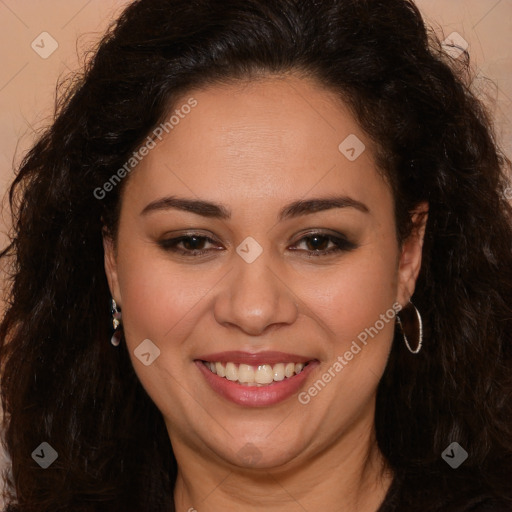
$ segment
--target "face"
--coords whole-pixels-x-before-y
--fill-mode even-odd
[[[163,414],[177,458],[188,449],[200,454],[204,460],[221,464],[270,468],[303,463],[322,451],[372,428],[377,384],[385,368],[392,341],[397,304],[404,306],[413,292],[421,257],[421,237],[409,239],[401,248],[397,242],[392,191],[375,166],[372,144],[341,101],[312,81],[290,76],[245,84],[221,85],[191,92],[175,105],[182,115],[126,179],[116,244],[105,238],[106,271],[113,297],[120,304],[127,347],[140,382]],[[187,103],[194,108],[179,108]]]

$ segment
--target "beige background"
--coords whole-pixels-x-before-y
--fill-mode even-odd
[[[108,25],[130,0],[0,0],[0,191],[2,198],[13,175],[13,169],[33,141],[37,130],[50,122],[53,110],[55,85],[58,78],[76,69],[80,61],[79,56],[97,40]],[[498,136],[508,156],[512,158],[512,50],[511,46],[512,22],[512,0],[418,0],[417,3],[427,19],[444,38],[456,30],[468,43],[476,75],[475,86],[487,98],[496,119]],[[0,222],[0,243],[4,246],[5,239],[2,235],[8,224],[8,211],[4,211]],[[54,44],[59,44],[52,54],[42,59]],[[57,43],[52,42],[43,32],[48,33]],[[488,82],[485,78],[490,78],[494,84]]]

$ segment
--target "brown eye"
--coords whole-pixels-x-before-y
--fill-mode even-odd
[[[336,236],[324,233],[311,233],[299,240],[296,244],[297,245],[304,243],[306,247],[306,256],[310,256],[315,257],[320,256],[324,256],[340,252],[347,252],[356,248],[357,248],[357,245],[342,236]]]
[[[212,249],[203,249],[206,243],[217,244],[211,238],[199,235],[192,234],[159,241],[158,243],[164,250],[174,252],[188,256],[199,256],[208,253]]]
[[[313,251],[325,251],[329,245],[330,238],[324,235],[313,235],[315,236],[310,236],[305,238],[307,246]]]

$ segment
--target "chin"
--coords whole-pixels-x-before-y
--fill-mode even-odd
[[[262,439],[257,436],[252,437],[246,436],[243,440],[241,439],[235,443],[224,443],[218,446],[218,451],[213,447],[220,457],[224,458],[227,462],[241,468],[267,470],[286,466],[303,453],[304,447],[299,445],[298,441],[292,441],[291,443],[289,438],[286,445],[282,444],[276,442],[275,438],[271,439],[270,436]],[[230,451],[226,452],[226,447],[231,445],[234,451]]]

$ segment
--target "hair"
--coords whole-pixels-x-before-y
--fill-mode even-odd
[[[488,111],[473,91],[468,53],[456,60],[447,55],[433,30],[426,27],[416,6],[409,0],[139,0],[130,4],[112,25],[56,102],[55,118],[23,158],[8,194],[13,220],[9,246],[0,253],[8,279],[7,308],[0,326],[1,394],[4,411],[4,445],[12,461],[5,494],[10,512],[171,511],[177,466],[162,416],[136,377],[125,343],[115,349],[111,346],[110,294],[103,264],[102,228],[115,238],[123,187],[129,177],[98,200],[94,192],[109,180],[188,91],[212,85],[289,74],[311,79],[339,96],[374,143],[377,162],[393,190],[399,244],[413,232],[411,212],[423,201],[429,201],[422,265],[413,300],[424,318],[424,349],[415,357],[406,350],[397,330],[386,369],[377,389],[376,424],[378,446],[395,474],[404,477],[402,503],[421,504],[425,509],[482,495],[512,503],[509,477],[512,472],[512,210],[505,193],[510,162],[499,148]],[[455,440],[470,456],[455,472],[443,461],[440,454]],[[59,453],[51,467],[43,471],[30,455],[45,440]]]

